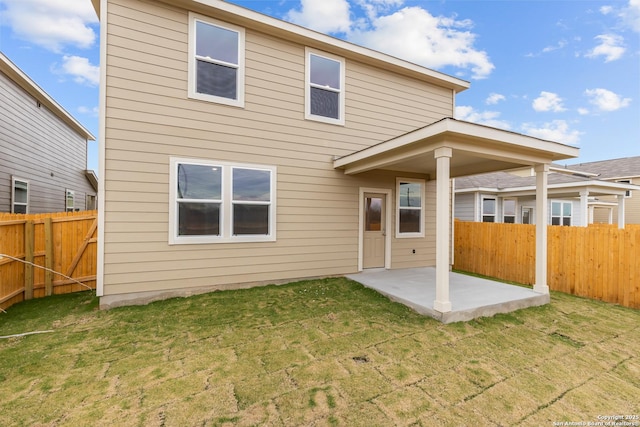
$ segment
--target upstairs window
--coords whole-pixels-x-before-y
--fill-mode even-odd
[[[424,237],[424,188],[425,190],[424,180],[410,179],[397,179],[397,203],[396,226],[396,237]]]
[[[29,195],[29,182],[18,178],[12,177],[12,201],[11,212],[25,214],[29,211],[28,207]]]
[[[492,197],[482,197],[482,222],[495,222],[496,214],[496,199]]]
[[[244,107],[244,57],[245,33],[243,28],[191,13],[190,25],[189,62],[189,96],[193,98],[235,106]]]
[[[570,226],[572,218],[572,202],[552,202],[551,207],[551,225],[559,225]]]
[[[344,59],[327,54],[307,49],[306,54],[305,116],[308,119],[334,124],[344,125],[344,72],[345,64]]]
[[[271,166],[248,165],[214,161],[171,158],[171,184],[170,233],[169,244],[194,243],[217,243],[275,241],[275,198],[276,168]]]

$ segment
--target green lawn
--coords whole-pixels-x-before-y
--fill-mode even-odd
[[[99,312],[96,298],[84,293],[39,299],[16,305],[0,315],[0,336],[49,330],[53,332],[0,340],[0,426],[66,426],[341,425],[350,426],[437,425],[512,425],[551,426],[554,421],[597,422],[600,415],[640,415],[640,312],[558,293],[552,294],[552,304],[465,323],[445,325],[417,314],[348,279],[337,278],[234,291],[227,291]]]

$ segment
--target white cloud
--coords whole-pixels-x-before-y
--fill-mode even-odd
[[[471,22],[467,20],[457,20],[450,18],[433,16],[426,10],[419,7],[405,7],[389,15],[380,16],[371,21],[370,27],[365,29],[357,28],[348,36],[351,41],[430,68],[441,68],[447,66],[452,66],[463,69],[471,69],[473,78],[480,79],[488,77],[494,68],[486,52],[474,49],[476,35],[467,30],[471,27]]]
[[[472,106],[457,106],[455,109],[455,118],[462,120],[507,130],[512,129],[508,122],[499,119],[500,113],[493,111],[476,111]]]
[[[602,6],[599,10],[601,14],[606,15],[610,14],[613,10],[612,6],[606,5],[607,6]]]
[[[542,112],[552,111],[553,112],[561,112],[566,110],[562,103],[562,99],[557,94],[549,92],[543,91],[539,94],[541,95],[533,101],[532,106],[535,111]]]
[[[605,62],[609,62],[620,59],[626,50],[622,45],[624,41],[623,37],[615,34],[605,34],[594,37],[601,43],[587,53],[585,56],[589,58],[596,58],[601,56],[605,56]]]
[[[542,51],[544,53],[546,53],[550,52],[564,48],[568,43],[566,40],[560,40],[556,45],[544,47]]]
[[[587,89],[584,94],[589,98],[589,102],[597,107],[601,111],[608,111],[606,112],[615,111],[627,107],[631,102],[631,98],[624,98],[614,92],[601,88],[594,89]]]
[[[521,127],[525,133],[531,136],[546,140],[572,145],[577,145],[578,142],[582,133],[576,130],[570,130],[568,123],[564,120],[553,120],[552,122],[546,123],[539,127],[530,123],[526,123]]]
[[[99,23],[90,1],[48,0],[4,0],[3,20],[11,27],[16,36],[55,52],[60,52],[65,45],[70,45],[81,48],[90,48],[96,40],[96,34],[90,25]]]
[[[99,115],[99,109],[97,106],[91,107],[81,106],[77,108],[78,113],[92,116],[93,117],[98,117]]]
[[[348,0],[325,0],[321,1],[313,0],[301,0],[301,10],[296,10],[292,9],[285,15],[285,19],[302,26],[324,33],[346,33],[351,29],[350,6]]]
[[[589,110],[585,108],[578,108],[578,110],[577,110],[580,115],[587,115],[589,114]]]
[[[94,86],[99,84],[100,72],[99,67],[91,64],[87,58],[76,56],[69,56],[65,55],[63,58],[63,63],[60,72],[73,76],[75,81],[78,83]]]
[[[505,101],[506,99],[504,95],[496,93],[491,93],[487,99],[486,98],[485,103],[488,105],[494,105],[501,101]]]
[[[640,32],[640,0],[629,0],[628,6],[622,9],[619,15],[621,19],[625,26],[636,32]]]
[[[476,35],[470,31],[473,23],[469,20],[459,20],[442,16],[436,17],[421,7],[407,7],[396,9],[402,5],[403,0],[351,0],[365,11],[365,17],[353,20],[349,0],[301,0],[301,9],[291,9],[285,16],[286,20],[326,33],[344,33],[349,41],[417,64],[436,69],[451,66],[464,70],[470,69],[473,78],[479,79],[486,78],[495,68],[486,52],[475,48]]]

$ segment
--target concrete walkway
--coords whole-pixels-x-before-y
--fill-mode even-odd
[[[475,318],[489,316],[499,313],[505,313],[528,307],[543,305],[549,303],[550,298],[549,294],[540,294],[530,289],[456,273],[450,273],[450,298],[452,305],[452,312],[442,313],[433,309],[435,294],[436,273],[433,267],[390,270],[378,269],[367,270],[363,272],[345,276],[379,292],[393,300],[405,304],[421,314],[427,315],[445,323],[470,320]]]

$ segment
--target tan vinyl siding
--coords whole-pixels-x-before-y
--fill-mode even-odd
[[[395,195],[395,173],[372,172],[352,177],[332,168],[333,157],[348,154],[452,115],[453,91],[397,75],[346,58],[345,82],[346,106],[345,127],[304,120],[305,46],[246,29],[245,108],[238,108],[187,98],[188,11],[149,1],[118,0],[109,2],[107,34],[105,217],[104,295],[260,282],[351,273],[357,271],[359,187],[390,188]],[[168,245],[170,156],[277,166],[277,242],[182,245]],[[435,182],[427,181],[426,239],[392,239],[392,268],[435,264]],[[395,224],[395,205],[389,206]]]
[[[631,197],[625,198],[625,223],[632,224],[640,224],[640,192],[636,191],[631,191]],[[607,223],[609,218],[609,213],[608,209],[595,209],[594,214],[594,223]],[[618,210],[617,206],[613,206],[612,222],[617,225],[618,214]],[[603,196],[598,199],[605,201],[617,203],[617,198],[612,196]],[[640,177],[634,178],[624,178],[630,180],[633,185],[640,185]],[[612,180],[613,183],[618,180]]]
[[[30,213],[56,212],[65,210],[65,189],[73,190],[75,194],[75,209],[85,210],[86,194],[96,195],[85,175],[87,141],[81,136],[4,74],[0,74],[0,212],[11,212],[11,176],[29,181],[29,203],[28,208]]]

